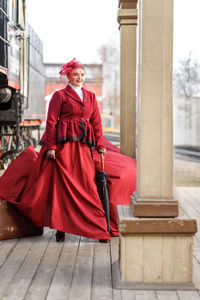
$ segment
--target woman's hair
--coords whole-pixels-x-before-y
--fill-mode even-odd
[[[78,68],[82,68],[84,71],[84,69],[82,65],[79,61],[76,60],[76,58],[73,58],[71,61],[61,66],[61,69],[59,73],[62,77],[62,75],[65,76],[65,75],[68,76],[70,74],[73,69]]]

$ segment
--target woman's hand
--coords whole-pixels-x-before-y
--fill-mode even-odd
[[[51,160],[54,160],[55,158],[55,150],[48,150],[47,153],[47,158]]]
[[[99,148],[99,153],[103,153],[104,158],[106,154],[106,149],[105,148],[101,148],[100,150]]]

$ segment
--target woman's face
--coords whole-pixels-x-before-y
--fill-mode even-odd
[[[70,83],[74,86],[82,86],[85,80],[85,73],[83,69],[81,68],[74,68],[68,76],[69,83]]]

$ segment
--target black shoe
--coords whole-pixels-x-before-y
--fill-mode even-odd
[[[64,242],[65,238],[65,233],[61,231],[58,230],[55,235],[56,237],[56,242]]]
[[[104,243],[108,243],[109,241],[110,240],[103,239],[99,239],[99,242]]]

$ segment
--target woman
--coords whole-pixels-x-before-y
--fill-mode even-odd
[[[83,66],[74,59],[72,61],[62,66],[60,74],[67,76],[69,82],[65,88],[54,93],[50,102],[49,107],[46,126],[46,131],[41,141],[42,147],[34,166],[33,172],[29,177],[25,188],[17,204],[17,208],[37,225],[42,227],[48,226],[57,230],[56,239],[58,242],[63,241],[65,232],[99,240],[104,243],[110,240],[110,235],[107,230],[105,215],[97,190],[95,182],[95,169],[91,153],[91,148],[95,147],[98,152],[105,155],[106,151],[102,143],[102,125],[95,94],[83,88],[82,86],[85,80],[85,74]],[[17,198],[12,201],[16,204]]]
[[[90,238],[99,239],[104,243],[110,239],[103,211],[94,180],[94,169],[100,170],[100,153],[106,154],[105,159],[105,170],[108,175],[107,183],[110,205],[110,220],[111,236],[119,236],[116,208],[117,204],[126,205],[130,204],[130,196],[136,189],[136,162],[131,158],[122,154],[120,150],[102,136],[101,120],[94,94],[81,87],[85,79],[84,68],[75,59],[61,68],[61,74],[68,77],[69,83],[65,89],[55,92],[49,106],[46,131],[41,141],[42,147],[38,155],[31,145],[21,153],[9,166],[0,179],[0,198],[15,204],[22,213],[31,219],[38,226],[47,226],[57,229],[56,238],[58,242],[64,240],[64,232],[85,236]],[[92,158],[90,148],[96,148],[92,150]]]

